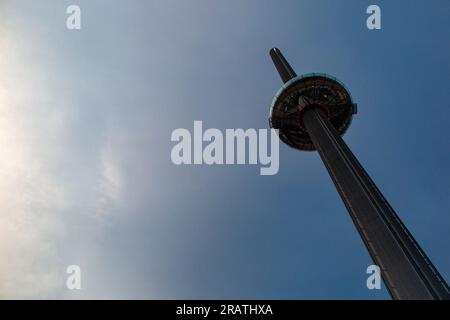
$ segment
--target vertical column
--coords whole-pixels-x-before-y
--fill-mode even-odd
[[[305,112],[303,120],[311,138],[323,161],[358,231],[375,263],[380,267],[383,279],[393,299],[450,299],[450,291],[448,286],[396,214],[332,125],[323,115],[319,109],[311,109]]]

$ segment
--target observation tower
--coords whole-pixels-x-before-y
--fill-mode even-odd
[[[348,129],[357,110],[348,89],[334,77],[324,74],[315,73],[298,76],[277,48],[272,48],[270,55],[284,84],[275,96],[270,109],[270,127],[278,129],[279,139],[295,149],[312,151],[317,150],[361,237],[373,261],[380,269],[383,280],[393,299],[428,299],[442,300],[450,299],[450,290],[447,284],[359,162],[341,137]]]

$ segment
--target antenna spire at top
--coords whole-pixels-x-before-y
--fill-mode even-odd
[[[270,55],[276,68],[280,76],[284,83],[285,83],[287,82],[298,75],[296,73],[286,60],[281,52],[278,48],[272,48],[270,51]]]

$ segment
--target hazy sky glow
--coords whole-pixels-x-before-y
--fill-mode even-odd
[[[448,39],[450,4],[443,0],[430,6],[426,1],[376,1],[382,8],[382,31],[368,31],[365,24],[368,1],[206,1],[118,1],[0,0],[0,298],[197,298],[388,299],[387,291],[367,291],[365,271],[370,259],[317,153],[299,152],[280,144],[280,172],[274,176],[260,176],[257,166],[174,166],[170,160],[171,132],[178,127],[192,130],[194,120],[201,120],[207,128],[267,128],[269,106],[281,83],[267,53],[272,46],[279,46],[298,73],[325,72],[335,76],[347,85],[360,109],[345,139],[446,279],[450,281],[450,205],[449,190],[450,46]],[[74,2],[82,7],[83,30],[72,32],[65,28],[66,7]],[[67,291],[65,267],[77,263],[82,269],[82,291]]]

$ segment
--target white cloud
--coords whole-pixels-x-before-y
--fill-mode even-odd
[[[55,246],[49,238],[61,227],[56,216],[58,211],[64,209],[66,195],[48,171],[40,149],[45,142],[40,139],[41,133],[35,127],[33,122],[44,120],[50,127],[55,122],[51,119],[33,118],[26,101],[35,91],[22,77],[23,70],[13,53],[19,52],[19,45],[3,31],[0,52],[0,68],[3,72],[0,76],[0,190],[0,257],[0,297],[34,297],[48,294],[57,288],[57,277],[52,271],[51,265],[57,265],[58,258]]]
[[[78,229],[88,223],[87,236],[100,232],[103,222],[101,218],[120,197],[122,179],[107,137],[99,140],[99,150],[82,155],[79,149],[70,150],[70,138],[76,135],[70,125],[70,110],[76,106],[67,102],[64,96],[58,96],[58,89],[47,72],[41,73],[40,62],[33,59],[33,44],[21,42],[21,37],[13,34],[0,24],[0,216],[0,298],[37,298],[60,297],[65,293],[65,265],[68,252],[62,252],[65,248],[61,240],[74,238],[79,235],[71,235],[70,222],[73,214],[87,215],[89,219],[81,219]],[[71,164],[77,172],[67,172],[66,164]],[[92,132],[99,137],[102,132]]]

